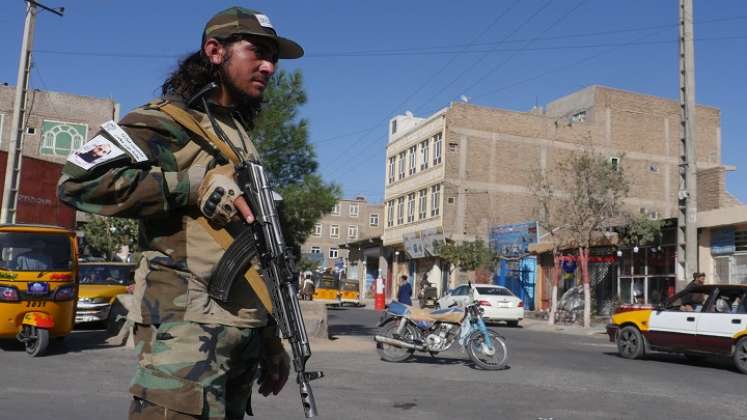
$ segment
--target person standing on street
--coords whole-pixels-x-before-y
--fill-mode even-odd
[[[144,251],[137,270],[134,294],[136,303],[130,317],[136,321],[135,333],[139,362],[131,386],[130,419],[243,419],[245,414],[251,414],[250,397],[256,370],[260,366],[259,392],[266,396],[281,391],[289,375],[289,357],[278,338],[277,327],[260,292],[247,281],[236,281],[226,302],[219,301],[208,295],[208,283],[226,249],[219,239],[229,237],[229,241],[255,220],[235,180],[234,168],[224,150],[226,144],[216,145],[215,139],[224,139],[241,159],[260,159],[248,133],[261,109],[263,93],[280,59],[301,58],[304,50],[296,43],[278,35],[267,14],[234,6],[215,15],[205,25],[199,50],[184,59],[162,85],[163,97],[127,114],[119,123],[106,122],[94,140],[112,145],[112,153],[99,158],[95,167],[68,159],[57,189],[60,200],[82,211],[101,215],[139,219],[139,242]],[[259,277],[256,259],[248,275]]]
[[[397,301],[403,304],[412,305],[412,299],[411,301],[412,292],[412,288],[408,281],[408,276],[404,274],[400,276],[400,281],[397,296]]]

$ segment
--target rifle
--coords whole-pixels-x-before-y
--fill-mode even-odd
[[[323,372],[306,372],[306,364],[311,355],[309,342],[297,296],[297,274],[293,257],[286,245],[276,204],[276,194],[272,190],[262,164],[258,162],[244,159],[241,153],[231,142],[213,118],[204,95],[217,86],[212,82],[189,101],[190,105],[199,98],[213,126],[215,133],[225,145],[213,144],[224,151],[226,145],[230,149],[229,160],[234,154],[235,171],[238,184],[255,217],[255,222],[247,226],[237,235],[220,260],[208,286],[208,292],[214,299],[224,302],[228,300],[231,288],[236,279],[243,278],[255,256],[259,258],[263,279],[270,292],[273,315],[277,323],[281,338],[287,339],[291,347],[293,363],[305,417],[309,418],[317,415],[315,400],[309,381],[323,377]]]

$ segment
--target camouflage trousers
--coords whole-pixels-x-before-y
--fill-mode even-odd
[[[261,330],[213,324],[203,324],[187,321],[161,323],[157,329],[141,324],[136,327],[135,334],[136,349],[139,354],[138,366],[129,391],[135,397],[130,408],[129,418],[138,420],[167,419],[243,419],[245,413],[250,412],[250,398],[261,351]]]

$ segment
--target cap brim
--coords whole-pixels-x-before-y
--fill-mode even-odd
[[[296,59],[302,57],[304,54],[304,50],[300,45],[293,41],[286,38],[280,37],[276,38],[278,45],[278,57],[282,59]]]

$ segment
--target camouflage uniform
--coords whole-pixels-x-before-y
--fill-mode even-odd
[[[137,323],[136,338],[139,363],[130,391],[138,399],[131,409],[133,419],[150,410],[158,411],[160,418],[228,418],[242,418],[248,401],[263,337],[275,332],[267,326],[269,316],[247,282],[237,282],[228,303],[220,303],[207,296],[207,283],[224,250],[197,220],[201,215],[196,203],[196,191],[206,171],[216,165],[220,159],[200,145],[193,134],[182,127],[152,104],[136,109],[123,118],[119,124],[148,160],[138,163],[131,152],[109,158],[85,170],[70,161],[65,166],[58,187],[59,199],[82,211],[108,216],[140,218],[140,244],[145,251],[136,272],[135,307],[130,317]],[[221,128],[240,150],[244,148],[238,137],[250,138],[232,111],[213,105],[213,114]],[[204,113],[188,109],[204,129],[213,131],[210,121]],[[248,141],[246,155],[256,157],[254,146]],[[171,102],[184,109],[184,105],[173,100]]]

